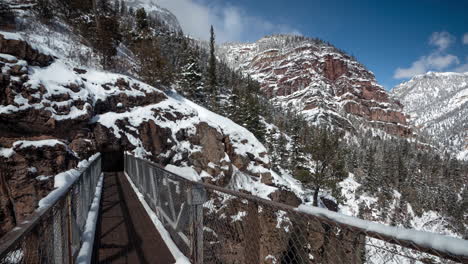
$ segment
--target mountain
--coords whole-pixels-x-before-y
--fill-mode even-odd
[[[430,73],[416,76],[410,80],[399,85],[392,89],[391,93],[394,98],[402,102],[405,107],[405,112],[409,114],[411,123],[421,131],[433,138],[435,142],[439,143],[458,153],[460,158],[468,158],[468,73],[456,73],[448,72],[444,73],[428,72]]]
[[[148,15],[152,16],[162,23],[173,32],[181,32],[182,29],[178,20],[176,16],[171,12],[165,8],[159,6],[155,0],[125,0],[125,4],[135,9],[144,8]]]
[[[344,52],[318,39],[287,35],[276,35],[263,38],[253,43],[244,43],[224,44],[220,46],[218,54],[231,68],[238,70],[260,82],[262,92],[277,104],[281,105],[293,111],[298,111],[305,115],[310,122],[317,124],[324,123],[349,130],[355,130],[360,126],[378,128],[393,135],[410,136],[412,132],[403,113],[401,104],[397,101],[390,98],[385,89],[376,82],[374,75],[355,59]]]

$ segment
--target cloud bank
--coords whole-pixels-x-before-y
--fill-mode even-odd
[[[468,33],[465,33],[462,38],[462,43],[466,45],[468,45]]]
[[[230,4],[224,4],[219,1],[207,0],[158,0],[156,3],[174,13],[178,19],[185,34],[198,39],[209,40],[209,29],[212,24],[214,26],[217,42],[251,41],[260,38],[265,35],[275,33],[286,33],[301,34],[298,30],[286,24],[278,24],[250,14],[245,10],[237,6]]]
[[[464,72],[468,71],[468,57],[467,59],[467,63],[460,65],[460,60],[457,56],[447,53],[447,49],[450,48],[456,39],[454,36],[447,32],[433,32],[429,39],[429,44],[435,47],[436,49],[431,51],[428,55],[420,57],[420,58],[412,63],[410,67],[406,68],[396,68],[393,78],[398,79],[405,79],[414,77],[416,75],[424,74],[431,70],[442,71],[449,69],[456,72]],[[462,42],[468,44],[468,33],[464,35]]]

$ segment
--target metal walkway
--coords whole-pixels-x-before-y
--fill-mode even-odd
[[[143,207],[124,174],[120,173],[105,173],[101,203],[94,244],[93,263],[148,263],[163,264],[174,263],[175,261],[165,243],[159,234],[152,221]]]
[[[114,168],[113,164],[106,162],[102,167],[99,155],[83,169],[72,185],[63,190],[45,206],[40,208],[29,218],[0,239],[0,263],[53,263],[57,264],[94,263],[174,263],[175,259],[195,264],[274,263],[296,264],[317,263],[348,263],[352,264],[373,263],[449,263],[459,263],[468,264],[468,241],[441,235],[388,226],[343,215],[323,209],[304,206],[296,207],[202,182],[195,182],[170,172],[151,162],[127,154],[119,160],[126,172],[106,172],[101,177],[102,168]],[[143,196],[145,204],[154,212],[172,239],[170,252],[136,194]],[[100,204],[98,221],[94,221],[99,199]],[[97,223],[96,232],[88,227]],[[135,186],[137,193],[131,186],[127,176]],[[94,240],[93,249],[90,244]]]

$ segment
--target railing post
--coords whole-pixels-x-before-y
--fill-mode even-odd
[[[207,197],[205,189],[202,185],[192,185],[189,195],[189,203],[191,206],[191,216],[192,222],[191,226],[192,236],[191,257],[192,263],[197,264],[202,264],[204,260],[203,255],[203,240],[204,242],[203,233],[203,204],[207,201]]]
[[[73,235],[72,224],[72,205],[71,207],[72,199],[71,194],[73,191],[73,189],[68,193],[67,198],[67,216],[68,214],[67,220],[68,238],[67,236],[68,242],[67,240],[68,252],[68,262],[69,264],[73,264],[73,252],[72,248],[73,244],[73,240],[72,233]]]
[[[150,179],[151,185],[151,191],[153,204],[154,210],[158,217],[159,217],[158,212],[158,208],[157,210],[158,204],[158,197],[159,189],[157,185],[157,177],[155,174],[155,170],[156,169],[152,168],[150,170],[151,181]]]
[[[53,216],[53,228],[54,232],[53,233],[54,259],[54,263],[58,264],[60,263],[64,263],[63,256],[64,256],[63,249],[63,239],[62,239],[64,236],[63,232],[62,219],[62,212],[61,208],[57,208],[59,209],[54,209]]]

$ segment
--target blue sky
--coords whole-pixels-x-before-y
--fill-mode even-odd
[[[294,1],[276,0],[239,0],[233,1],[211,0],[157,0],[156,2],[174,12],[179,19],[185,32],[199,38],[205,39],[209,36],[206,28],[213,23],[219,41],[254,41],[266,34],[277,33],[299,33],[306,36],[317,37],[329,42],[355,56],[375,74],[378,81],[388,89],[415,75],[430,71],[468,71],[468,0],[424,0],[390,1],[364,0],[360,1],[340,0],[298,0]],[[467,36],[463,45],[464,34]]]

